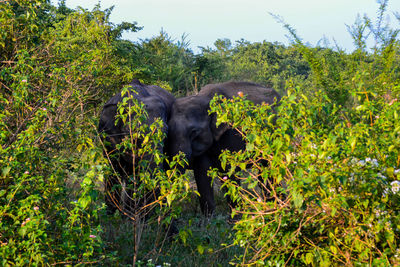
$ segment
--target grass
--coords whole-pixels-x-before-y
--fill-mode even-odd
[[[215,214],[212,218],[207,218],[202,215],[198,202],[197,195],[194,194],[180,205],[182,209],[181,216],[175,221],[180,233],[172,237],[167,239],[165,227],[163,227],[156,222],[146,222],[140,244],[138,259],[140,260],[139,266],[172,266],[229,266],[229,262],[234,256],[242,254],[242,249],[237,246],[228,246],[232,241],[233,225],[229,223],[230,216],[227,202],[219,190],[219,186],[215,186],[215,192],[217,208]],[[104,234],[103,238],[107,244],[107,255],[112,255],[105,261],[104,265],[132,266],[134,254],[133,228],[132,222],[116,214],[114,217],[105,217],[103,223]]]

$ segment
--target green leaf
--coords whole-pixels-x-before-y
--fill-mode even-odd
[[[393,177],[394,175],[394,168],[393,167],[389,167],[388,169],[387,167],[386,173],[389,177]]]
[[[254,145],[253,143],[247,143],[246,146],[246,151],[253,151],[255,146]]]
[[[269,124],[273,124],[272,123],[276,116],[277,115],[273,114],[269,116],[268,115],[268,120],[267,120]]]
[[[366,105],[360,105],[356,107],[356,110],[361,111],[363,111],[367,109],[365,106]]]
[[[21,227],[18,232],[19,232],[20,235],[24,237],[27,231],[27,227]]]
[[[201,256],[203,254],[205,249],[202,245],[198,245],[197,248],[198,251]]]
[[[246,162],[241,162],[239,165],[240,169],[242,170],[246,170],[247,165]]]
[[[86,209],[89,204],[90,204],[91,200],[90,196],[88,196],[80,198],[78,202],[79,202],[80,206],[84,209]]]
[[[354,151],[357,141],[357,137],[351,136],[349,139],[349,141],[352,151]]]
[[[168,206],[171,206],[171,204],[174,198],[173,194],[168,194],[166,197],[167,202]]]
[[[11,168],[12,167],[8,166],[2,169],[2,173],[3,177],[6,177],[9,173],[11,169]]]
[[[335,215],[337,211],[336,207],[332,206],[331,209],[331,215],[332,217],[335,216]]]
[[[302,206],[304,199],[302,195],[296,192],[294,192],[292,193],[293,199],[293,201],[296,208],[300,208]]]
[[[307,253],[306,256],[306,264],[307,264],[311,265],[313,262],[314,255],[311,253]]]
[[[225,153],[223,153],[220,155],[220,159],[221,165],[222,170],[225,170],[226,169],[227,157]]]
[[[82,182],[82,184],[86,185],[90,185],[92,183],[92,179],[91,181],[90,177],[86,176]]]
[[[286,160],[288,165],[289,164],[291,163],[292,156],[290,152],[291,151],[287,151],[285,154]]]
[[[252,133],[250,133],[247,137],[248,141],[252,143],[255,141],[256,137],[256,135]]]

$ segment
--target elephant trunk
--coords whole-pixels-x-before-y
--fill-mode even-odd
[[[174,156],[179,154],[179,152],[183,152],[188,163],[190,165],[191,160],[192,156],[192,152],[190,140],[185,136],[185,129],[178,123],[174,123],[174,121],[168,123],[168,141],[166,145],[167,153],[171,159]]]
[[[192,152],[191,151],[190,146],[186,146],[182,143],[176,140],[175,139],[172,143],[174,143],[171,145],[171,139],[168,140],[170,140],[168,148],[168,154],[171,159],[174,156],[179,154],[179,152],[183,152],[185,154],[185,158],[189,165],[190,165],[191,160],[192,156]]]

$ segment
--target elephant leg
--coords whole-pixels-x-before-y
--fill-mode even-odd
[[[215,205],[213,189],[212,180],[207,174],[207,172],[212,165],[210,158],[206,155],[202,155],[195,158],[193,162],[193,169],[198,191],[200,195],[200,203],[201,209],[204,215],[208,216],[212,215],[215,209]]]

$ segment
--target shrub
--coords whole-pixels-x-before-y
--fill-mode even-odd
[[[369,102],[366,98],[361,105],[346,109],[336,106],[324,92],[318,91],[313,98],[308,98],[293,87],[283,99],[275,115],[266,105],[255,106],[249,101],[237,98],[232,102],[221,98],[214,101],[212,111],[219,115],[218,121],[226,123],[239,130],[247,142],[246,150],[234,153],[226,151],[220,156],[227,173],[213,172],[214,177],[222,180],[225,174],[239,176],[242,186],[228,181],[223,182],[228,194],[239,203],[234,213],[242,216],[235,226],[236,234],[235,244],[245,247],[246,254],[236,257],[239,262],[250,264],[288,265],[310,264],[314,265],[349,264],[366,264],[386,266],[399,263],[399,204],[400,192],[398,188],[400,171],[398,153],[399,145],[398,138],[400,127],[398,117],[400,105],[395,99],[388,102],[381,97]]]
[[[166,127],[160,118],[149,118],[144,103],[140,102],[134,97],[135,91],[126,87],[121,91],[122,100],[117,107],[115,125],[122,124],[125,132],[121,133],[121,142],[115,145],[112,151],[107,151],[106,157],[110,165],[110,172],[108,178],[110,192],[104,194],[109,194],[111,201],[121,213],[128,217],[132,223],[133,229],[134,252],[133,262],[134,266],[138,259],[141,240],[145,227],[149,225],[154,228],[157,224],[166,226],[167,231],[158,231],[153,244],[155,246],[169,234],[177,234],[172,232],[177,230],[168,227],[175,227],[173,220],[179,216],[181,208],[178,204],[191,193],[188,174],[180,174],[179,166],[184,167],[183,154],[176,156],[172,159],[168,159],[163,153],[163,147],[166,136],[165,131]],[[119,158],[124,159],[124,163],[119,162]],[[106,142],[102,147],[106,148]],[[149,123],[154,119],[154,123]]]
[[[93,117],[95,103],[110,93],[109,90],[130,75],[114,58],[110,40],[106,35],[111,29],[104,12],[98,9],[92,12],[84,11],[68,12],[64,17],[46,1],[6,1],[0,5],[0,67],[0,107],[0,168],[1,172],[0,185],[0,250],[1,266],[93,263],[103,259],[105,245],[100,236],[102,230],[99,224],[99,219],[102,203],[98,185],[104,174],[105,164],[101,151],[95,141],[95,125]]]

